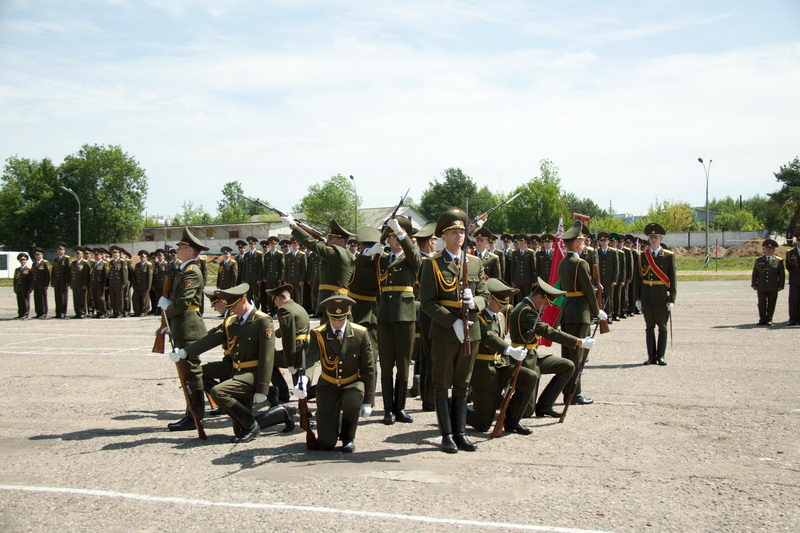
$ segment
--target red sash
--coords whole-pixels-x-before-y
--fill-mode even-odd
[[[645,251],[645,255],[650,268],[659,279],[665,284],[667,288],[670,288],[670,280],[668,276],[660,268],[656,263],[651,251],[650,247],[647,247]]]

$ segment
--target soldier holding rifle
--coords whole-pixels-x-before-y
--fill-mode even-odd
[[[640,255],[635,270],[638,299],[637,307],[642,311],[646,326],[646,338],[648,359],[643,363],[647,365],[657,364],[662,367],[666,365],[665,355],[667,343],[667,323],[669,322],[676,295],[676,275],[674,254],[660,246],[666,231],[658,223],[650,223],[643,230],[648,237],[649,245]],[[658,330],[658,338],[656,339],[655,330],[656,326]]]

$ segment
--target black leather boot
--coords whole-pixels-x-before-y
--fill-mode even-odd
[[[381,384],[384,408],[384,412],[383,423],[387,425],[391,425],[395,423],[394,410],[393,383],[391,375],[387,376],[381,375]]]
[[[469,440],[465,433],[466,419],[467,400],[465,396],[452,398],[452,411],[451,415],[453,431],[453,440],[459,450],[472,452],[477,450],[477,446]]]
[[[269,403],[270,407],[278,405],[280,403],[278,399],[278,389],[275,385],[270,385],[268,389],[267,398],[267,402]]]
[[[407,388],[407,381],[402,381],[398,380],[395,385],[394,394],[394,412],[397,422],[406,423],[413,423],[413,418],[404,411],[406,402]]]
[[[292,431],[296,425],[293,418],[295,409],[287,405],[279,405],[272,408],[255,416],[255,419],[261,429],[267,429],[265,428],[284,422],[285,426],[282,432],[287,433]]]
[[[230,408],[226,409],[227,413],[242,430],[241,433],[237,433],[231,440],[231,443],[242,443],[251,441],[257,436],[260,430],[259,426],[254,417],[250,409],[238,401],[236,401]]]
[[[192,390],[190,397],[190,401],[199,421],[203,420],[205,408],[205,394],[203,390]],[[193,418],[187,411],[184,417],[177,422],[168,424],[169,431],[188,431],[196,429],[196,426]]]
[[[412,385],[409,391],[409,395],[413,398],[418,396],[420,392],[420,374],[414,374],[412,380]]]
[[[655,331],[651,329],[646,329],[646,339],[647,351],[648,359],[642,364],[647,365],[656,364],[656,350]]]
[[[436,407],[434,397],[432,378],[429,372],[424,375],[421,375],[421,386],[422,388],[420,392],[422,400],[422,409],[425,411],[435,411]]]
[[[450,410],[450,400],[447,398],[435,400],[435,404],[438,424],[442,436],[441,449],[443,452],[453,454],[458,452],[458,448],[455,443],[452,436],[452,424]]]
[[[341,424],[340,438],[343,444],[341,450],[344,453],[353,453],[356,448],[354,440],[355,438],[357,426],[357,421],[350,421],[343,418]]]
[[[667,345],[667,339],[668,335],[665,331],[662,335],[660,332],[658,339],[656,353],[656,363],[660,366],[666,366],[665,354]]]

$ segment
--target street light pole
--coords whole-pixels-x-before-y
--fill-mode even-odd
[[[705,172],[706,178],[705,203],[705,242],[706,252],[705,269],[709,266],[710,257],[709,244],[709,217],[708,200],[709,180],[709,176],[712,160],[710,159],[707,166],[705,164],[702,158],[698,156],[698,161],[703,167]]]
[[[358,199],[356,186],[355,181],[353,175],[348,175],[353,184],[354,194],[354,227],[355,225],[354,231],[357,232],[358,228]]]
[[[74,197],[78,205],[77,216],[77,235],[78,237],[77,242],[78,246],[82,246],[81,237],[81,207],[80,200],[76,193],[72,190],[64,186],[60,186],[60,188],[69,193]]]

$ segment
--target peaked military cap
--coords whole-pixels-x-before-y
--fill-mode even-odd
[[[350,245],[354,244],[358,244],[358,240],[355,238],[351,238],[347,240],[347,244]]]
[[[268,244],[269,243],[268,240],[264,239],[264,240],[259,241],[259,244],[264,247],[266,247]]]
[[[474,238],[484,238],[489,240],[493,240],[494,236],[490,230],[484,227],[482,227],[473,233]]]
[[[611,239],[611,234],[607,232],[599,232],[597,235],[597,239],[599,240],[604,239]]]
[[[139,251],[138,251],[137,255],[139,256],[144,255],[149,255],[149,252],[143,249]]]
[[[359,242],[373,244],[381,240],[381,232],[376,228],[368,226],[363,226],[358,229],[356,234],[356,238]]]
[[[204,293],[209,299],[212,304],[214,304],[219,298],[216,293],[217,293],[218,289],[215,287],[204,287],[203,291]]]
[[[97,247],[92,250],[94,252],[92,253],[98,254],[105,253],[105,252],[102,248],[98,247]]]
[[[233,251],[231,247],[225,246],[224,246],[220,248],[220,253],[225,254]]]
[[[531,234],[529,235],[528,236],[528,242],[531,243],[537,243],[541,241],[541,239],[539,235],[535,234]]]
[[[556,288],[544,281],[541,277],[537,277],[537,282],[536,286],[540,289],[550,297],[557,297],[565,295],[567,292]]]
[[[556,239],[555,238],[552,234],[546,233],[545,233],[541,235],[541,241],[544,242],[552,242]],[[581,233],[582,231],[582,226],[581,228]]]
[[[487,288],[493,297],[502,304],[507,304],[510,300],[511,296],[518,292],[519,289],[510,287],[501,280],[496,278],[489,278],[487,281]]]
[[[427,239],[433,236],[436,229],[437,224],[435,221],[431,221],[422,226],[414,235],[418,239]]]
[[[180,241],[176,244],[181,245],[187,245],[193,248],[198,251],[206,251],[210,249],[207,247],[192,234],[188,228],[189,227],[183,227],[183,234]]]
[[[657,223],[650,223],[645,226],[644,231],[645,235],[649,236],[652,235],[665,235],[666,233],[665,229],[661,225]]]
[[[512,240],[513,238],[513,236],[511,234],[505,233],[501,235],[501,240],[505,241],[506,240]]]
[[[336,318],[343,318],[348,314],[350,307],[356,303],[352,298],[341,294],[334,294],[318,304],[324,308],[329,316]]]
[[[771,239],[767,239],[763,241],[762,246],[763,247],[768,247],[777,248],[778,244],[775,240]]]
[[[329,221],[329,226],[328,237],[336,237],[346,239],[354,234],[344,229],[334,218]]]
[[[461,229],[465,231],[468,223],[468,217],[465,211],[459,208],[451,208],[446,211],[438,218],[435,230],[435,234],[437,237],[441,237],[443,233],[451,229]]]
[[[224,290],[220,289],[215,291],[215,295],[226,302],[226,307],[233,307],[240,300],[245,297],[251,285],[245,282],[233,287]]]
[[[293,289],[292,284],[288,283],[283,283],[274,288],[268,289],[265,292],[271,297],[278,295],[287,290],[291,296]]]
[[[252,236],[248,236],[244,239],[249,243],[258,243],[258,239],[256,237]]]
[[[520,241],[529,242],[529,239],[528,235],[524,234],[515,234],[513,237],[513,241]]]
[[[236,241],[235,244],[238,247],[244,247],[248,244],[243,240],[240,239]]]
[[[611,232],[610,234],[611,238],[612,239],[617,241],[621,239],[620,238],[621,236],[619,234],[615,232]]]
[[[65,242],[61,241],[60,241],[55,244],[55,246],[56,248],[61,247],[67,248],[67,244]]]
[[[177,250],[175,248],[171,248],[168,250],[168,254],[171,255],[175,255],[177,254]]]
[[[18,261],[22,259],[22,258],[29,259],[28,253],[22,252],[17,255],[17,259]]]
[[[154,251],[155,254],[163,254],[166,252],[163,249],[159,248]]]
[[[280,239],[276,236],[271,236],[267,238],[268,243],[269,242],[272,242],[279,243]]]
[[[116,251],[121,253],[122,252],[122,248],[116,245],[112,245],[109,249],[109,251],[113,253],[114,252]]]
[[[572,240],[582,236],[582,223],[575,221],[571,227],[564,232],[561,236],[562,240]]]
[[[404,216],[395,216],[396,219],[400,225],[402,230],[407,234],[411,234],[413,230],[413,227],[410,219]],[[387,235],[395,235],[395,232],[387,227],[388,231]]]
[[[288,246],[292,241],[291,241],[288,239],[282,239],[279,241],[279,245],[283,247],[284,246]],[[296,240],[294,241],[295,243],[296,241]]]
[[[587,225],[582,225],[581,229],[581,233],[587,238],[592,238],[592,235]]]

